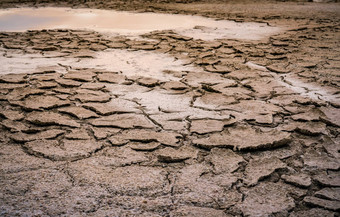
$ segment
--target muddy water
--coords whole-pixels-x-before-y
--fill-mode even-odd
[[[211,19],[198,16],[145,13],[137,13],[110,11],[106,10],[56,8],[21,8],[15,9],[0,10],[0,31],[18,31],[65,28],[70,29],[81,29],[92,30],[104,33],[131,35],[137,35],[150,32],[156,30],[166,30],[171,29],[176,31],[182,35],[204,40],[211,40],[223,38],[239,39],[244,40],[261,40],[279,32],[281,29],[277,27],[271,27],[261,23],[238,23],[231,21],[218,21]]]

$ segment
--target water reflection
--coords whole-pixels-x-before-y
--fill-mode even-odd
[[[17,8],[13,9],[0,10],[0,31],[18,31],[65,28],[70,29],[83,29],[97,31],[103,33],[120,34],[129,36],[142,34],[157,30],[168,30],[172,29],[182,35],[204,40],[212,40],[224,38],[247,40],[261,40],[279,32],[281,28],[268,26],[266,24],[250,22],[239,23],[231,21],[221,20],[217,21],[213,19],[197,16],[170,14],[142,13],[123,12],[104,10],[57,8]]]

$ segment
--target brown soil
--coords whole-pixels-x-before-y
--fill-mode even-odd
[[[0,75],[0,216],[339,216],[340,204],[340,120],[339,27],[340,3],[256,1],[175,1],[127,1],[52,1],[0,1],[0,7],[29,6],[63,6],[189,14],[196,14],[221,19],[229,19],[241,22],[248,21],[265,22],[269,25],[286,27],[286,31],[262,41],[246,41],[230,40],[202,41],[182,36],[170,31],[160,31],[144,35],[144,39],[129,39],[125,37],[106,37],[94,32],[63,30],[31,31],[20,33],[1,32],[0,37],[1,52],[7,57],[23,53],[56,56],[77,56],[81,58],[93,58],[93,53],[113,48],[164,53],[197,66],[202,71],[168,71],[176,80],[166,81],[140,76],[126,76],[119,73],[96,68],[73,68],[59,66],[68,73],[61,74],[58,68],[43,68],[33,73]]]

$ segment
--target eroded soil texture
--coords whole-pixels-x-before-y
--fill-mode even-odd
[[[140,37],[109,36],[89,31],[53,30],[0,33],[2,72],[0,78],[0,216],[311,216],[337,216],[340,209],[340,142],[339,11],[339,4],[298,3],[290,2],[273,3],[263,2],[263,13],[249,3],[218,3],[156,4],[143,10],[177,12],[187,14],[199,14],[226,19],[230,16],[241,21],[259,21],[286,27],[284,31],[260,41],[248,41],[225,39],[206,41],[190,38],[169,30],[151,32]],[[98,66],[86,64],[99,58],[98,54],[107,54],[119,51],[122,55],[130,53],[165,55],[180,62],[183,68],[171,69],[159,67],[158,76],[126,73],[114,60]],[[12,58],[28,58],[45,66],[18,73],[3,66]],[[98,6],[108,9],[125,9],[118,1],[109,8],[106,1],[89,1],[81,7]],[[276,4],[290,8],[286,17]],[[128,65],[134,62],[125,57]],[[303,6],[312,9],[307,13]],[[72,61],[82,63],[74,66]],[[68,61],[58,62],[65,57]],[[275,12],[278,16],[268,16]],[[228,13],[234,7],[234,13]]]

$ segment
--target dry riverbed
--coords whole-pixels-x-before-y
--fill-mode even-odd
[[[263,1],[255,4],[250,1],[222,2],[151,3],[110,1],[88,1],[82,4],[71,1],[60,3],[16,3],[3,1],[0,6],[7,9],[16,6],[57,6],[79,8],[126,10],[142,12],[154,12],[179,13],[183,15],[200,15],[221,20],[230,19],[247,31],[253,25],[265,25],[257,32],[246,34],[223,34],[227,30],[196,25],[182,29],[176,27],[156,30],[133,33],[71,28],[23,31],[0,31],[0,216],[337,216],[340,209],[340,142],[339,3],[308,3]],[[259,33],[262,28],[269,30],[264,35]],[[219,32],[224,36],[218,39]]]

